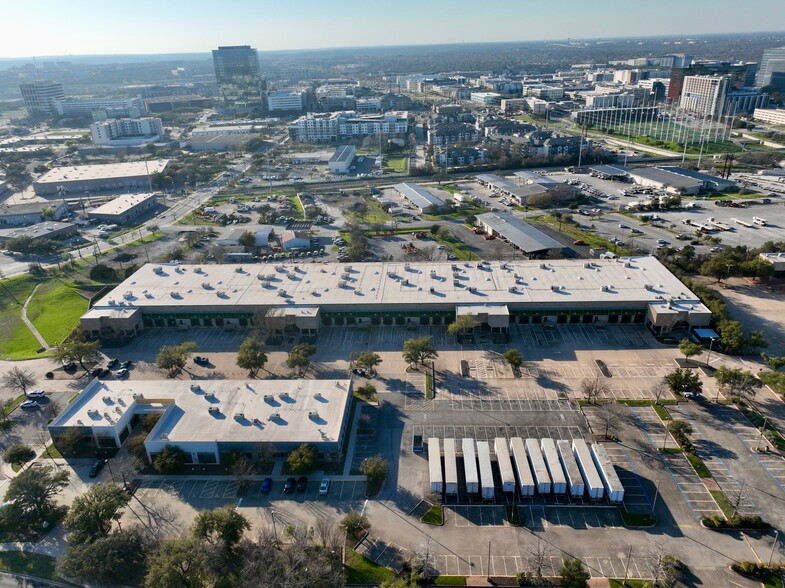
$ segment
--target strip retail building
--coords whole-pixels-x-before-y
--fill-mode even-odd
[[[324,326],[425,325],[447,325],[460,314],[470,314],[479,320],[479,330],[507,334],[510,324],[605,323],[645,323],[655,334],[668,333],[674,329],[708,326],[712,314],[688,288],[652,256],[608,260],[568,260],[487,262],[360,263],[219,265],[146,264],[84,313],[80,324],[91,338],[123,340],[130,338],[147,328],[246,327],[263,321],[270,332],[315,335]]]

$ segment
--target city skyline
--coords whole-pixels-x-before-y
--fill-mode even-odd
[[[522,3],[484,12],[488,25],[478,26],[477,6],[467,0],[437,1],[424,4],[403,0],[394,11],[384,7],[339,0],[328,5],[314,0],[303,0],[294,8],[275,3],[228,0],[217,13],[204,3],[175,0],[162,4],[147,0],[138,0],[135,11],[116,14],[97,0],[77,0],[70,5],[75,9],[64,12],[55,0],[44,0],[34,3],[12,0],[4,5],[5,20],[15,25],[0,41],[0,58],[12,58],[78,55],[204,53],[220,45],[250,44],[260,51],[437,44],[647,37],[673,35],[695,36],[707,34],[770,32],[773,23],[785,23],[785,4],[778,0],[757,0],[755,9],[739,12],[737,4],[728,0],[697,0],[688,4],[674,0],[662,0],[654,11],[617,0],[609,0],[600,8],[573,0],[562,2],[558,16],[544,6],[527,6]]]

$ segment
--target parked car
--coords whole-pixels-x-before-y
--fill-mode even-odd
[[[107,367],[111,369],[117,365],[119,361],[117,358],[113,358],[109,360],[107,364]]]
[[[266,478],[262,481],[261,490],[262,493],[266,493],[270,492],[271,488],[272,488],[273,482],[272,478],[267,477],[269,478]]]
[[[88,474],[90,478],[95,478],[100,472],[106,464],[108,460],[104,459],[99,459],[94,462],[91,467]]]
[[[26,393],[26,396],[28,399],[33,398],[41,398],[45,397],[45,391],[41,389],[36,389],[38,390],[31,391]]]
[[[330,485],[330,479],[328,478],[323,478],[321,481],[319,489],[319,494],[322,495],[326,495],[329,493]]]
[[[578,239],[573,242],[573,245],[580,246],[586,245],[584,244],[586,243],[582,240]]]
[[[120,367],[125,369],[129,368],[133,365],[131,360],[127,360],[120,363]]]
[[[209,363],[209,359],[206,357],[199,356],[195,356],[193,359],[194,363],[201,365],[205,365]]]
[[[122,379],[128,375],[128,371],[126,368],[122,368],[115,373],[115,375],[118,379]]]
[[[306,476],[302,476],[298,478],[296,488],[298,492],[303,492],[305,491],[307,487],[308,479]]]
[[[290,477],[285,481],[283,491],[287,494],[292,493],[294,490],[296,485],[296,481],[294,477]]]
[[[30,399],[23,401],[20,405],[21,408],[25,409],[29,409],[36,408],[39,406],[36,400]]]
[[[67,372],[75,371],[77,369],[77,365],[74,361],[66,363],[63,367],[63,370]]]

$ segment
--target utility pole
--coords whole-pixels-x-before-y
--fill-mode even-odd
[[[761,429],[760,434],[757,445],[756,446],[756,451],[760,451],[760,449],[761,443],[764,437],[765,432],[767,428],[768,418],[767,416],[764,416],[764,423],[762,428]]]
[[[775,530],[774,542],[773,543],[768,561],[768,566],[771,566],[771,564],[775,548],[777,544],[778,540],[779,531]]]
[[[628,578],[628,575],[629,567],[631,559],[632,545],[630,545],[628,553],[628,556],[627,561],[625,566],[625,570],[624,579],[622,585],[626,587],[626,582]]]
[[[651,508],[652,515],[654,514],[659,493],[659,479],[657,479],[656,482],[655,492],[655,496],[652,505],[652,510]]]

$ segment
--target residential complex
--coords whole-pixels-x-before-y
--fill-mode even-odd
[[[303,110],[304,106],[304,91],[274,91],[267,94],[267,105],[269,111],[281,111],[298,112]]]
[[[247,46],[224,46],[212,51],[216,80],[223,110],[229,112],[240,112],[262,108],[262,84],[260,73],[257,50]]]
[[[136,119],[129,118],[113,119],[94,123],[90,125],[90,129],[93,143],[99,145],[122,146],[144,144],[158,140],[165,132],[160,118],[153,118],[145,117]]]
[[[144,101],[140,97],[125,99],[74,99],[70,98],[57,100],[55,105],[58,116],[71,118],[90,117],[96,121],[112,118],[137,118],[145,115],[145,108]]]
[[[302,142],[336,142],[341,138],[374,135],[382,133],[395,136],[404,136],[408,131],[408,112],[393,111],[382,114],[374,114],[358,115],[354,110],[324,114],[310,113],[295,120],[289,127],[289,135],[294,140]]]

